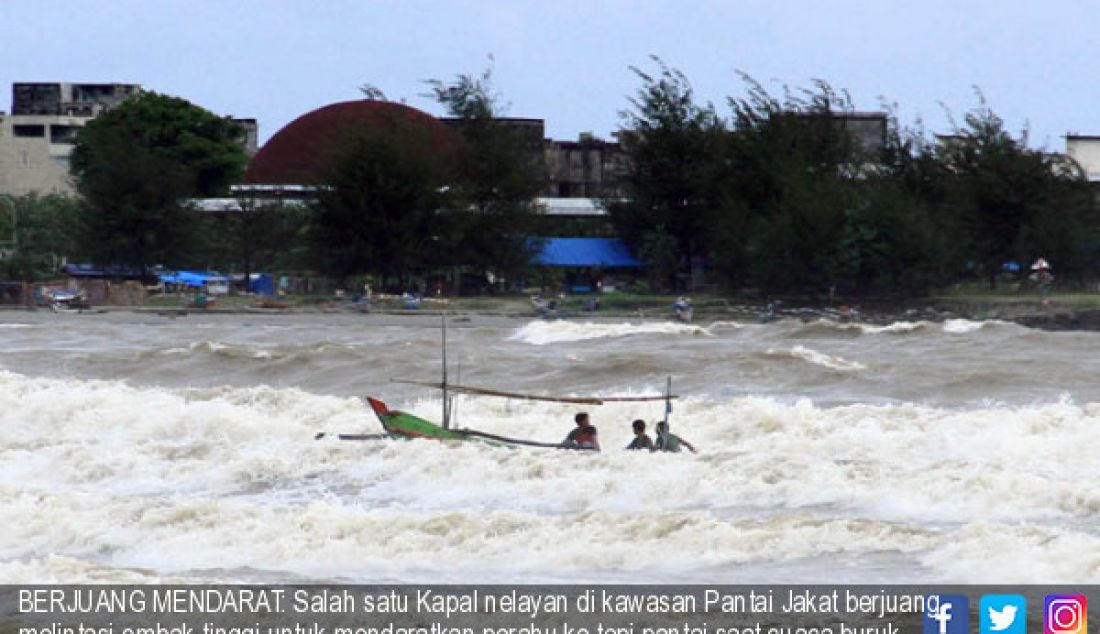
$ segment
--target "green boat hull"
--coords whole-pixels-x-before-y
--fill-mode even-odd
[[[579,449],[563,446],[557,443],[549,443],[523,439],[512,438],[470,429],[448,429],[405,412],[389,409],[385,402],[367,396],[367,401],[379,419],[387,434],[392,437],[409,439],[418,438],[441,440],[473,441],[482,442],[490,445],[509,447],[523,446],[560,449]]]
[[[430,422],[408,413],[397,410],[390,410],[383,401],[368,397],[367,401],[379,419],[386,432],[393,436],[407,438],[425,438],[441,440],[476,440],[463,431],[444,428],[434,423]]]

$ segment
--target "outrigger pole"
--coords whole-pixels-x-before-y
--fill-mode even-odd
[[[585,397],[559,396],[528,394],[454,384],[447,384],[446,389],[453,394],[466,394],[501,397],[524,400],[600,405],[610,402],[630,402],[659,401],[680,398],[674,394],[647,396],[607,396]],[[389,379],[395,383],[417,385],[437,389],[443,389],[444,385],[437,382],[429,382],[406,379]]]

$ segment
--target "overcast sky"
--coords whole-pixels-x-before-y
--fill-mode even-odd
[[[0,0],[0,109],[10,111],[10,84],[17,81],[120,82],[186,98],[217,113],[259,119],[261,142],[301,114],[333,102],[360,98],[358,87],[366,82],[384,90],[388,97],[439,115],[440,109],[424,96],[422,80],[483,71],[493,55],[495,87],[509,107],[508,116],[544,118],[549,137],[571,140],[584,130],[608,138],[638,81],[628,67],[654,68],[647,57],[654,53],[689,77],[701,102],[711,101],[727,113],[726,96],[744,93],[735,71],[747,72],[778,92],[782,85],[807,86],[816,77],[850,93],[859,110],[878,110],[882,99],[897,103],[903,123],[921,118],[932,133],[950,131],[944,105],[958,117],[975,104],[975,85],[1014,132],[1030,123],[1031,145],[1061,151],[1066,133],[1100,134],[1100,85],[1095,70],[1100,59],[1100,4],[1065,0],[873,0],[751,0],[660,2],[613,0],[465,0],[452,2],[343,0]]]

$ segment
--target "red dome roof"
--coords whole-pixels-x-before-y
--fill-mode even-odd
[[[442,151],[449,152],[462,145],[458,134],[435,117],[406,105],[386,101],[360,100],[332,104],[304,114],[280,130],[264,145],[251,161],[244,178],[246,183],[270,184],[312,184],[317,182],[320,172],[344,140],[357,129],[381,126],[412,125],[424,128],[435,145]]]

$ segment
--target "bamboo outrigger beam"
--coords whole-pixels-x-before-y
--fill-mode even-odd
[[[396,383],[416,385],[438,389],[445,389],[449,392],[476,395],[492,396],[524,400],[571,403],[577,404],[600,405],[609,402],[627,402],[658,401],[678,398],[678,396],[669,394],[657,396],[611,396],[589,397],[554,396],[535,395],[468,386],[401,379],[391,379]]]

